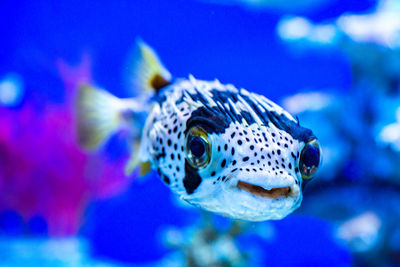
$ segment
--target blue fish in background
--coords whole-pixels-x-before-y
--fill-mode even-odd
[[[139,42],[138,55],[134,69],[135,77],[133,84],[138,94],[136,98],[120,99],[103,90],[87,86],[81,87],[78,99],[78,128],[80,143],[89,148],[96,148],[119,129],[125,128],[129,130],[132,147],[131,157],[126,166],[128,176],[137,166],[141,165],[141,174],[146,174],[151,168],[157,170],[164,183],[184,200],[195,206],[233,218],[255,221],[283,218],[299,207],[302,199],[302,184],[313,177],[320,164],[321,154],[317,139],[311,130],[302,127],[290,114],[263,96],[239,89],[230,84],[224,85],[217,81],[201,81],[194,78],[173,80],[170,74],[162,64],[153,50],[143,42]]]

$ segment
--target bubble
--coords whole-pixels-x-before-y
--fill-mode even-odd
[[[0,80],[0,104],[1,106],[12,107],[16,106],[20,104],[23,98],[24,93],[24,89],[22,80],[20,76],[14,73],[9,73]]]

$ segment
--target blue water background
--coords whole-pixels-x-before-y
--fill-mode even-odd
[[[136,38],[140,37],[154,47],[174,77],[186,77],[191,74],[200,79],[215,79],[266,95],[270,99],[277,101],[283,97],[306,89],[321,90],[336,88],[345,91],[351,86],[351,70],[346,57],[342,52],[334,50],[297,55],[290,52],[279,40],[276,34],[276,23],[282,14],[277,12],[250,10],[237,6],[226,6],[194,1],[165,1],[157,0],[137,1],[105,0],[95,1],[17,1],[3,0],[0,4],[0,76],[14,71],[23,77],[27,100],[33,95],[42,97],[44,106],[47,101],[62,103],[65,95],[64,86],[57,72],[55,61],[60,58],[72,64],[78,64],[83,53],[88,52],[92,57],[94,81],[116,95],[125,97],[132,95],[125,81],[127,60],[133,48]],[[158,242],[160,229],[166,225],[185,226],[195,221],[201,214],[196,210],[181,210],[172,203],[171,193],[154,175],[138,183],[133,183],[128,190],[121,195],[111,199],[92,203],[84,214],[85,222],[79,234],[89,239],[93,247],[92,255],[125,263],[154,261],[159,259],[168,251]],[[349,261],[347,252],[332,242],[325,224],[315,219],[300,220],[290,217],[284,221],[275,223],[281,237],[275,246],[264,244],[271,265],[277,266],[287,253],[291,253],[293,261],[287,259],[288,266],[292,263],[303,264],[322,263],[326,256],[335,266],[335,258],[343,258],[345,263]],[[336,17],[344,12],[360,12],[371,8],[373,1],[351,1],[339,0],[312,13],[297,13],[318,21]],[[1,226],[5,232],[18,234],[19,218],[13,213],[3,213]],[[43,232],[43,222],[38,221],[38,232]]]

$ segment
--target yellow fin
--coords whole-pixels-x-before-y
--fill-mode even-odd
[[[118,129],[120,122],[120,116],[119,116],[121,100],[112,95],[106,91],[88,86],[82,86],[79,90],[77,104],[78,135],[79,143],[85,147],[91,149],[95,149],[109,137],[113,133]]]
[[[125,170],[124,171],[127,176],[131,175],[132,173],[135,169],[140,163],[139,157],[136,155],[132,154],[127,163],[125,166]]]
[[[128,161],[125,166],[125,175],[129,176],[130,175],[131,175],[135,168],[140,164],[140,160],[137,151],[139,150],[140,144],[138,141],[134,143],[132,151],[133,151]]]
[[[172,79],[171,75],[168,70],[164,67],[162,63],[153,49],[144,42],[138,39],[137,44],[137,50],[134,57],[133,62],[133,68],[129,68],[134,72],[128,76],[133,76],[132,80],[132,84],[133,88],[137,95],[140,95],[147,92],[152,91],[158,92],[162,88],[170,84]]]
[[[148,160],[147,162],[144,162],[140,164],[140,176],[144,176],[148,174],[151,170],[151,164]]]
[[[138,140],[134,145],[131,156],[127,163],[125,167],[125,175],[129,176],[139,165],[140,167],[140,171],[139,175],[141,176],[145,176],[147,174],[151,171],[151,165],[149,161],[143,162],[140,160],[139,155],[140,142]]]

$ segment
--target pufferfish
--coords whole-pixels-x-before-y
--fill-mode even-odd
[[[218,80],[210,81],[197,80],[191,75],[187,78],[173,79],[152,48],[143,42],[138,42],[137,54],[133,70],[133,88],[137,95],[135,98],[119,99],[102,89],[91,86],[82,86],[79,91],[77,104],[79,141],[85,147],[95,149],[102,145],[108,138],[121,129],[127,129],[132,151],[125,170],[128,175],[139,166],[142,175],[153,169],[157,171],[162,181],[175,193],[188,203],[209,211],[233,218],[251,221],[258,221],[283,218],[299,207],[302,200],[302,185],[313,177],[320,164],[321,154],[319,143],[312,131],[301,126],[298,121],[282,108],[265,97],[236,87],[231,84],[222,84]]]

